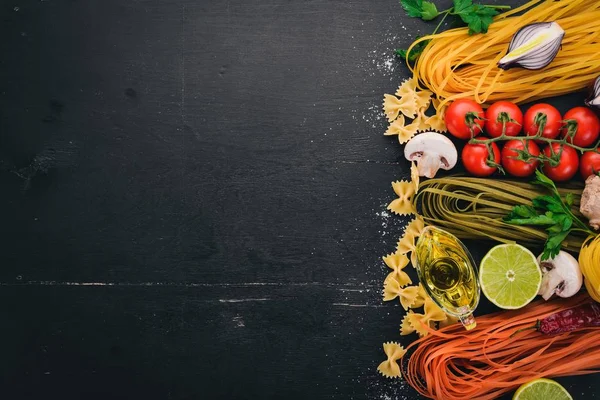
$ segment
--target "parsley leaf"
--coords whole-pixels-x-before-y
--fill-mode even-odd
[[[433,33],[436,33],[448,16],[454,16],[459,18],[453,18],[453,22],[462,21],[468,26],[470,34],[479,33],[486,33],[490,24],[493,22],[493,16],[498,15],[498,9],[510,9],[510,6],[493,6],[473,4],[473,0],[453,0],[453,6],[445,10],[439,11],[433,1],[425,0],[400,0],[401,5],[410,17],[420,18],[425,21],[435,20],[439,15],[443,16]],[[416,48],[407,56],[407,50],[396,50],[396,54],[402,58],[411,61],[415,61],[423,50]]]
[[[551,180],[546,176],[538,170],[536,170],[536,179],[531,183],[544,186],[549,189],[553,191],[556,191],[557,189],[553,181]]]
[[[574,201],[574,197],[573,193],[567,193],[565,197],[565,202],[567,206],[571,207],[573,205]]]
[[[429,21],[435,19],[439,14],[439,13],[435,4],[429,1],[423,1],[422,7],[421,18],[426,21]]]
[[[553,181],[540,172],[536,170],[536,178],[533,183],[540,185],[546,188],[551,193],[548,195],[542,195],[538,196],[532,200],[532,205],[516,205],[511,211],[503,220],[508,223],[516,225],[523,225],[546,226],[547,238],[544,247],[544,251],[541,258],[543,260],[555,257],[561,249],[561,244],[570,233],[575,226],[580,229],[587,229],[586,225],[576,216],[572,213],[573,198],[573,194],[568,194],[562,197]]]
[[[542,255],[541,259],[544,260],[554,258],[560,252],[561,246],[562,241],[564,241],[570,232],[571,231],[564,231],[554,235],[549,235],[548,239],[546,242]]]
[[[402,6],[409,16],[414,17],[418,17],[419,19],[422,15],[423,7],[423,0],[401,0],[400,2]]]
[[[539,209],[545,209],[552,212],[557,213],[564,213],[565,209],[561,199],[551,196],[538,196],[532,200],[533,206]]]
[[[539,225],[543,226],[550,225],[555,225],[556,222],[552,213],[548,213],[540,215],[539,216],[536,211],[535,215],[522,218],[515,217],[511,214],[505,217],[505,221],[515,225]]]
[[[454,14],[460,16],[468,14],[473,11],[473,7],[472,0],[455,0],[453,1],[454,5]]]
[[[408,61],[411,62],[415,62],[420,55],[423,51],[426,46],[429,42],[430,41],[424,41],[419,43],[413,47],[409,55],[407,49],[396,49],[395,54],[403,60],[406,60],[408,53]],[[418,36],[417,39],[419,38]]]
[[[455,0],[454,13],[457,15],[468,25],[470,34],[477,33],[487,33],[489,25],[493,22],[493,16],[497,15],[498,11],[491,7],[473,4],[471,0]]]
[[[505,217],[505,220],[518,219],[525,218],[529,218],[537,216],[537,212],[532,206],[524,205],[519,205],[514,207],[509,215]]]

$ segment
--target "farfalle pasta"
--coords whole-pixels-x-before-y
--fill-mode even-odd
[[[417,132],[416,128],[416,124],[405,125],[405,119],[403,115],[400,115],[397,119],[388,126],[388,128],[384,134],[388,136],[397,135],[400,144],[404,144],[408,142]]]
[[[411,334],[415,332],[415,329],[411,324],[409,320],[409,316],[410,312],[406,314],[405,315],[401,322],[400,329],[400,333],[402,336],[406,336]]]
[[[405,355],[406,351],[403,346],[395,342],[389,342],[383,344],[383,350],[387,357],[387,359],[381,363],[378,367],[378,371],[384,376],[390,378],[395,378],[401,376],[400,368],[397,361]]]
[[[427,131],[431,129],[431,127],[427,122],[428,118],[425,114],[425,110],[419,110],[412,124],[414,124],[417,132],[422,132]]]
[[[412,284],[412,280],[409,276],[403,269],[408,265],[409,261],[408,257],[404,254],[394,253],[383,257],[384,264],[394,271],[390,273],[388,277],[393,277],[402,286]]]
[[[412,220],[407,226],[405,230],[405,232],[410,232],[414,234],[417,237],[421,235],[425,227],[425,224],[423,218],[419,216],[418,216]]]
[[[425,300],[424,310],[423,314],[410,311],[406,318],[408,322],[420,336],[424,336],[428,334],[427,328],[432,328],[435,326],[435,322],[444,321],[448,318],[447,317],[443,310],[428,297]]]
[[[417,193],[419,189],[420,179],[419,171],[416,163],[415,162],[411,162],[411,166],[410,170],[411,176],[411,181],[413,184],[415,192],[415,194]]]
[[[403,288],[400,285],[397,280],[392,277],[391,279],[386,279],[386,282],[384,284],[384,301],[390,301],[398,298],[404,310],[408,310],[412,306],[416,299],[418,295],[418,286],[410,286]]]
[[[412,312],[414,311],[409,311],[406,317],[407,321],[417,334],[421,337],[428,335],[428,328],[432,328],[434,322],[426,319],[424,314],[418,313]]]
[[[402,180],[403,181],[397,181],[392,183],[392,187],[398,198],[394,200],[388,205],[387,209],[398,215],[405,215],[414,214],[415,210],[412,202],[412,198],[415,193],[414,185],[410,182]]]
[[[416,93],[417,87],[417,83],[415,79],[414,78],[411,78],[404,80],[398,88],[396,92],[395,91],[396,96],[401,97],[408,95],[413,95]]]
[[[436,113],[436,114],[432,116],[427,118],[425,122],[430,128],[429,129],[439,132],[445,132],[447,129],[443,114]]]
[[[415,267],[415,260],[413,254],[415,254],[416,242],[416,235],[412,232],[405,232],[397,244],[397,252],[401,254],[411,254],[411,264]]]
[[[409,96],[403,96],[401,99],[393,95],[385,94],[384,99],[383,106],[384,112],[389,122],[394,121],[401,113],[410,118],[414,118],[417,112],[417,107],[416,98]]]
[[[416,240],[420,235],[424,228],[424,222],[421,217],[417,217],[407,225],[407,226],[402,237],[397,244],[397,253],[402,254],[411,254],[410,258],[412,266],[416,265],[415,253],[414,251],[416,247]]]
[[[426,112],[432,102],[432,92],[427,90],[417,90],[417,85],[415,80],[411,78],[402,83],[394,95],[385,94],[383,105],[384,112],[390,124],[384,134],[388,136],[393,135],[397,135],[400,144],[404,144],[414,137],[417,133],[431,130],[441,128],[445,129],[445,125],[438,115],[430,116],[426,115]],[[412,119],[409,123],[405,117]],[[439,106],[439,102],[435,103]]]
[[[399,117],[388,126],[388,128],[384,134],[385,136],[399,135],[402,133],[403,129],[405,126],[405,117],[401,114]]]
[[[417,107],[419,111],[423,111],[424,112],[429,106],[431,104],[433,92],[427,90],[424,90],[420,91],[415,91]]]
[[[428,296],[422,284],[420,283],[419,283],[417,292],[417,296],[413,304],[412,308],[419,308],[423,306],[425,301],[425,300]]]

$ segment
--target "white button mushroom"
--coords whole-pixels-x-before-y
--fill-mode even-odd
[[[407,144],[404,151],[406,159],[410,161],[416,161],[419,175],[430,178],[434,177],[439,169],[449,170],[453,168],[456,164],[458,156],[457,151],[453,143],[444,135],[434,132],[424,132],[411,139]]]
[[[546,300],[550,299],[553,294],[565,298],[575,295],[581,288],[583,281],[582,274],[577,260],[570,254],[564,251],[560,251],[558,255],[552,259],[541,261],[541,256],[537,259],[543,274],[541,286],[538,293]]]

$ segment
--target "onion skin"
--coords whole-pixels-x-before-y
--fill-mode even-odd
[[[600,77],[599,77],[595,80],[590,96],[585,100],[585,104],[590,107],[597,109],[600,109]]]
[[[505,70],[516,67],[519,67],[530,70],[538,70],[544,68],[553,61],[561,47],[562,40],[565,34],[564,30],[555,22],[544,22],[540,23],[535,23],[527,25],[518,30],[511,40],[507,55],[499,61],[498,67]],[[507,56],[512,52],[525,44],[533,37],[542,31],[554,31],[554,36],[550,41],[543,42],[531,51],[527,51],[521,55],[511,59]]]

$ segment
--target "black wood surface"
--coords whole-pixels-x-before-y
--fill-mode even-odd
[[[88,0],[4,0],[0,8],[0,167],[2,250],[0,254],[1,344],[0,397],[10,399],[259,399],[298,398],[412,399],[418,396],[401,381],[387,381],[376,373],[384,341],[399,340],[400,306],[381,302],[380,289],[386,271],[380,256],[392,251],[405,220],[387,214],[384,207],[394,197],[389,182],[409,175],[397,141],[381,136],[385,126],[380,110],[382,93],[391,93],[408,72],[390,53],[434,26],[406,18],[396,0],[349,1],[345,0]],[[597,386],[592,377],[561,380],[575,396],[593,397]]]

